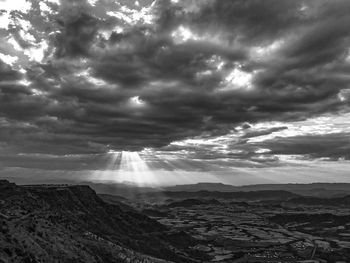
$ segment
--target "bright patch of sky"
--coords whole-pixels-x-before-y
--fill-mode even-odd
[[[250,53],[250,57],[251,55],[252,59],[259,60],[264,60],[268,58],[273,54],[279,50],[283,45],[286,41],[287,40],[281,39],[277,40],[275,40],[275,41],[268,45],[263,46],[259,46],[251,48]]]
[[[225,41],[220,33],[221,32],[215,32],[209,31],[203,34],[199,34],[189,27],[184,25],[180,25],[179,27],[174,30],[171,34],[172,39],[175,44],[181,44],[185,43],[189,41],[200,41],[210,43],[210,44],[228,48],[232,48],[232,47],[229,42],[230,41]]]
[[[6,12],[10,12],[16,10],[16,11],[27,12],[31,7],[31,1],[23,0],[0,0],[1,10],[5,10]]]
[[[93,6],[95,6],[95,4],[99,1],[97,0],[88,0],[88,3]]]
[[[1,9],[0,16],[0,28],[2,28],[7,29],[10,24],[14,22],[11,18],[10,13],[13,11],[19,11],[24,13],[29,11],[31,7],[31,3],[30,1],[22,0],[0,0],[0,11]],[[26,24],[22,25],[25,26],[25,25]]]
[[[129,101],[130,101],[131,106],[135,107],[139,107],[145,105],[145,101],[144,101],[138,96],[133,96],[135,97],[131,97]]]
[[[42,41],[34,46],[24,50],[24,53],[32,60],[37,62],[41,62],[45,57],[45,52],[48,47],[48,44],[45,42],[47,41]]]
[[[39,5],[40,11],[43,12],[50,12],[51,10],[51,8],[44,2],[40,2]]]
[[[140,10],[134,9],[129,8],[125,6],[121,6],[119,11],[109,11],[108,10],[107,15],[116,17],[120,19],[126,23],[127,24],[131,25],[135,25],[139,23],[148,24],[152,24],[155,18],[152,12],[153,12],[153,8],[154,4],[152,3],[151,5],[146,7],[142,7]]]
[[[17,57],[9,55],[7,55],[0,53],[0,59],[4,62],[12,66],[18,59]]]
[[[350,90],[348,89],[344,89],[340,91],[338,95],[339,100],[343,102],[350,101]]]
[[[16,52],[17,54],[21,53],[28,57],[32,61],[38,62],[42,62],[45,56],[45,52],[48,47],[48,43],[44,40],[38,41],[35,36],[28,32],[33,28],[30,22],[24,19],[17,17],[14,19],[10,19],[9,12],[16,10],[16,11],[27,12],[31,7],[31,3],[28,1],[15,0],[17,1],[4,1],[4,3],[1,3],[1,8],[7,11],[0,14],[0,27],[7,29],[10,24],[17,26],[19,37],[28,44],[28,47],[22,48],[15,36],[11,36],[7,37],[7,43],[9,43]],[[3,56],[5,62],[13,63],[16,62],[10,55],[5,58]],[[40,3],[42,8],[49,7],[44,3]],[[7,53],[13,53],[12,51]]]
[[[263,130],[276,127],[287,127],[287,129],[276,131],[270,134],[251,138],[248,141],[252,143],[256,142],[260,142],[278,137],[291,137],[295,136],[316,135],[328,134],[337,133],[343,133],[350,132],[350,113],[345,113],[341,115],[327,115],[302,121],[284,123],[286,122],[265,122],[252,125],[251,129],[256,131]]]
[[[173,39],[174,43],[178,44],[189,41],[190,40],[199,40],[200,38],[188,28],[181,25],[181,26],[178,27],[171,35]]]
[[[102,85],[104,88],[109,86],[108,83],[101,79],[96,78],[92,76],[91,72],[91,68],[88,68],[83,70],[77,74],[75,74],[79,77],[82,77],[89,82],[95,86],[93,87],[100,88]]]
[[[281,164],[307,164],[311,162],[310,158],[306,158],[302,155],[269,155],[270,149],[260,148],[253,144],[276,138],[284,138],[298,136],[306,136],[321,135],[337,133],[350,133],[350,113],[346,113],[341,115],[332,115],[330,114],[315,118],[311,118],[303,121],[285,122],[264,122],[255,124],[251,124],[249,128],[237,127],[226,135],[207,137],[199,137],[172,142],[168,148],[177,147],[185,149],[182,155],[185,158],[189,156],[200,156],[204,153],[206,155],[212,153],[215,161],[222,158],[233,162],[235,156],[228,156],[227,154],[239,155],[243,154],[246,150],[254,152],[255,156],[250,159],[250,164],[259,165],[260,160],[266,162],[270,161],[276,163],[277,160]],[[246,144],[240,150],[240,140],[247,138]],[[157,153],[165,156],[170,155],[166,146],[165,148],[167,151]],[[174,155],[179,157],[179,149],[175,150]],[[313,161],[322,160],[322,158],[317,158]],[[239,159],[240,166],[244,161]],[[257,134],[257,136],[251,136],[248,134]],[[259,132],[265,134],[259,136]]]
[[[31,82],[25,79],[22,80],[18,82],[18,83],[25,86],[29,86],[31,83]],[[36,93],[38,92],[34,92],[34,94]],[[35,90],[34,88],[33,90]]]
[[[243,88],[250,89],[252,85],[251,83],[253,75],[250,73],[246,72],[242,70],[238,67],[236,67],[226,76],[225,81],[226,82],[225,85],[227,88],[228,89]]]
[[[59,5],[60,4],[60,0],[47,0],[47,2],[53,3]]]

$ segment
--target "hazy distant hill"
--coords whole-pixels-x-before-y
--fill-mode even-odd
[[[248,200],[252,201],[273,200],[279,200],[281,201],[291,199],[300,196],[298,195],[287,191],[281,190],[266,190],[266,191],[232,192],[207,191],[188,192],[182,191],[177,192],[173,191],[166,191],[158,193],[146,193],[140,194],[139,198],[153,200],[151,199],[158,200],[167,198],[180,200],[187,199],[214,199],[237,200]]]
[[[233,192],[261,191],[280,190],[291,192],[299,195],[308,196],[321,197],[325,198],[332,197],[343,197],[350,194],[350,183],[322,183],[300,184],[263,184],[251,185],[237,186],[220,183],[213,183],[205,182],[194,184],[177,185],[173,186],[163,187],[139,186],[135,184],[127,182],[122,183],[108,182],[90,182],[86,181],[80,183],[89,186],[99,194],[117,195],[121,197],[133,199],[137,198],[141,194],[148,193],[173,192],[196,192],[200,191]],[[73,181],[67,181],[68,184],[73,185]]]
[[[218,183],[197,183],[199,184],[178,185],[164,188],[165,191],[174,191],[178,192],[183,191],[189,192],[204,191],[233,192],[256,191],[282,190],[292,192],[296,194],[307,196],[328,197],[339,197],[344,196],[350,194],[350,183],[322,183],[300,184],[262,184],[254,185],[236,186]]]
[[[240,191],[238,186],[229,185],[221,183],[197,183],[197,184],[177,185],[163,188],[165,189],[163,190],[170,191],[184,191],[188,192],[201,191],[214,191],[225,192]]]
[[[157,258],[178,262],[194,262],[192,258],[187,254],[192,252],[187,247],[192,245],[193,239],[184,233],[179,234],[170,232],[166,227],[125,205],[109,204],[100,199],[90,187],[81,185],[77,186],[53,185],[31,186],[20,187],[3,180],[0,184],[0,262],[167,262]],[[176,239],[181,238],[181,243]]]
[[[138,186],[134,184],[124,183],[103,182],[99,183],[93,182],[84,182],[82,183],[89,186],[93,189],[99,194],[103,194],[116,195],[127,198],[129,197],[133,197],[136,195],[141,193],[156,192],[162,191],[163,190],[159,188],[149,187]]]

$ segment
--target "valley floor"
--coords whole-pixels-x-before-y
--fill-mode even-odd
[[[153,216],[159,222],[169,227],[183,231],[201,241],[195,248],[205,252],[213,258],[207,262],[350,262],[350,207],[333,207],[280,204],[269,204],[269,202],[234,202],[222,201],[218,204],[206,203],[198,205],[172,207],[155,204],[146,206],[148,211],[158,211],[161,216]]]

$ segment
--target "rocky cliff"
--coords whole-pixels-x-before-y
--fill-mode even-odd
[[[192,239],[187,235],[184,242],[180,243],[173,239],[175,235],[166,227],[125,205],[111,204],[103,202],[89,186],[50,185],[32,186],[18,186],[2,179],[0,183],[0,262],[197,262],[188,254],[192,251],[186,250],[186,246],[191,245]]]

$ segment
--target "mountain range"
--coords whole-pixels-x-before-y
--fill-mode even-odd
[[[170,186],[161,187],[139,186],[131,184],[103,182],[98,183],[92,182],[82,182],[87,185],[88,185],[98,193],[103,194],[117,195],[129,198],[137,198],[141,195],[147,193],[172,192],[196,192],[200,191],[221,192],[240,192],[263,191],[287,191],[298,195],[320,197],[325,198],[342,197],[350,194],[350,183],[322,183],[300,184],[261,184],[237,186],[220,183],[211,183],[205,182],[194,184],[190,184]]]

